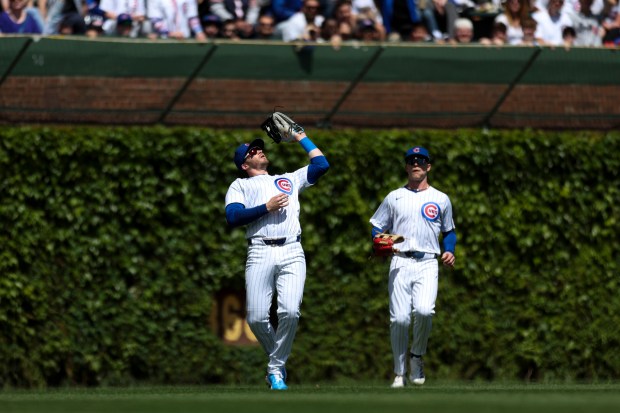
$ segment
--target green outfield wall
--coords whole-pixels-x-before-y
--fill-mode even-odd
[[[620,130],[620,108],[616,100],[620,92],[620,50],[615,48],[581,48],[460,46],[407,43],[348,43],[338,48],[325,44],[314,45],[276,42],[196,42],[94,39],[63,37],[17,37],[0,37],[0,121],[6,124],[47,123],[170,125],[253,128],[275,107],[283,108],[305,124],[322,128],[357,127],[416,127],[449,129],[458,127],[574,129]]]
[[[329,173],[302,195],[301,219],[308,271],[299,329],[288,366],[291,383],[349,380],[390,380],[392,374],[387,293],[388,262],[369,260],[369,218],[387,193],[405,183],[402,155],[414,143],[428,147],[434,159],[430,183],[451,196],[458,237],[456,268],[440,271],[440,288],[426,363],[428,380],[453,379],[502,380],[611,380],[620,378],[620,315],[618,234],[620,229],[620,137],[619,133],[455,130],[322,130],[309,127],[307,131],[332,164]],[[224,298],[243,291],[246,247],[243,229],[228,229],[224,216],[224,197],[228,186],[238,175],[231,159],[235,146],[256,137],[258,131],[179,127],[104,127],[33,126],[0,128],[0,386],[104,385],[186,383],[260,383],[264,376],[265,355],[250,339],[243,340],[243,311],[234,315],[240,302]],[[299,146],[267,144],[272,173],[291,171],[306,164],[308,158]],[[225,341],[224,331],[236,331],[240,334]]]

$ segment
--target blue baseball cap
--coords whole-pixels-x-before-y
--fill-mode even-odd
[[[416,147],[411,148],[406,152],[405,156],[405,160],[410,157],[413,156],[421,156],[426,157],[430,162],[430,155],[427,149],[423,147],[419,146],[414,146]]]
[[[131,25],[133,24],[133,20],[130,14],[124,13],[122,13],[117,16],[117,24],[118,26]]]
[[[238,146],[235,152],[234,157],[234,162],[238,169],[242,170],[241,166],[244,162],[248,151],[254,147],[259,147],[261,150],[264,149],[264,141],[259,138],[249,143],[244,143]]]
[[[222,22],[220,18],[216,15],[210,14],[206,14],[208,15],[203,16],[202,20],[203,24],[214,24],[218,26],[218,27],[221,26]]]

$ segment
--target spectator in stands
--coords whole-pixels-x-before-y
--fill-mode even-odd
[[[564,43],[562,35],[564,27],[572,27],[572,21],[568,15],[561,11],[565,0],[549,0],[546,9],[539,9],[532,14],[532,18],[537,21],[537,27],[536,38],[541,44],[552,45],[561,45]]]
[[[486,45],[490,45],[501,46],[507,44],[507,28],[505,24],[500,22],[494,22],[490,38],[481,38],[479,43]]]
[[[579,2],[581,6],[578,12],[570,15],[572,22],[572,26],[575,32],[574,46],[591,46],[598,47],[602,45],[602,39],[605,34],[605,30],[602,25],[599,19],[594,16],[591,10],[593,0],[580,0]]]
[[[270,14],[264,14],[259,17],[254,31],[255,33],[254,38],[258,40],[271,40],[275,39],[275,21],[274,17]]]
[[[317,42],[322,43],[330,43],[335,50],[339,49],[342,44],[353,39],[353,30],[349,23],[345,23],[339,24],[333,16],[325,19],[321,27],[319,39],[317,39]]]
[[[9,0],[8,7],[0,15],[0,32],[3,33],[26,34],[41,34],[42,30],[35,18],[26,12],[26,8],[28,4],[28,0]]]
[[[339,49],[343,42],[342,38],[339,31],[339,25],[337,21],[334,17],[327,17],[323,22],[320,29],[320,35],[316,42],[321,43],[330,43],[336,50]]]
[[[215,39],[220,37],[220,32],[222,25],[221,20],[216,16],[211,14],[207,14],[202,17],[202,22],[203,30],[207,39]]]
[[[34,0],[27,0],[27,4],[25,8],[25,12],[29,15],[36,21],[38,26],[42,33],[45,25],[44,20],[39,7],[34,7]],[[9,11],[10,7],[9,4],[10,0],[0,0],[0,12],[5,11]]]
[[[220,33],[221,38],[231,40],[240,40],[240,36],[237,30],[237,26],[235,20],[230,20],[223,22],[222,27]]]
[[[210,13],[216,15],[223,21],[233,20],[235,22],[236,30],[241,38],[248,38],[252,37],[256,23],[258,19],[260,8],[259,4],[257,0],[211,0]]]
[[[603,39],[603,44],[606,46],[620,46],[620,2],[617,0],[606,0],[608,1],[605,6],[605,10],[603,14],[603,26],[606,31],[606,33]]]
[[[302,0],[271,0],[271,10],[274,17],[276,21],[276,25],[291,18],[297,12],[301,11],[302,5]]]
[[[414,23],[411,34],[409,38],[410,42],[433,42],[433,38],[429,33],[426,25],[420,22],[421,23]]]
[[[580,0],[565,0],[563,5],[562,11],[570,16],[570,15],[579,13],[580,9],[581,9]],[[590,10],[593,15],[597,16],[603,13],[603,11],[605,4],[605,0],[593,0]],[[547,6],[548,0],[538,0],[541,4],[542,8]],[[618,1],[614,0],[612,1]]]
[[[415,0],[378,0],[380,5],[384,25],[389,41],[399,41],[408,38],[410,35],[414,24],[421,21],[420,14]]]
[[[318,28],[322,25],[324,18],[319,12],[320,4],[318,0],[304,0],[301,10],[293,15],[287,20],[282,22],[277,26],[281,34],[284,41],[302,40],[309,32],[307,26]]]
[[[340,39],[344,42],[346,42],[354,40],[355,31],[354,26],[353,26],[348,22],[342,21],[344,22],[339,23],[338,26],[338,32]]]
[[[339,36],[338,25],[337,20],[333,17],[327,17],[324,21],[322,25],[321,24],[320,36],[318,41],[322,43],[331,42],[334,37]]]
[[[459,18],[455,21],[454,28],[455,32],[455,36],[454,40],[451,40],[451,43],[456,44],[468,44],[473,42],[474,34],[474,29],[473,24],[471,20],[467,18]]]
[[[95,38],[101,36],[103,33],[103,25],[105,18],[102,13],[93,12],[89,12],[84,18],[86,26],[86,36],[90,38]]]
[[[86,29],[83,19],[87,7],[83,7],[81,0],[39,0],[39,9],[44,19],[45,23],[43,34],[46,35],[59,34],[61,25],[65,34],[84,34]]]
[[[358,20],[363,19],[371,19],[378,22],[383,26],[382,16],[374,0],[351,0],[352,12],[353,14]]]
[[[529,17],[525,19],[521,23],[523,35],[521,41],[517,45],[532,46],[538,46],[539,44],[535,36],[537,25],[536,21]]]
[[[437,40],[446,40],[455,38],[454,28],[454,24],[458,16],[457,10],[454,4],[448,0],[420,0],[420,6],[422,13],[422,18],[433,38]]]
[[[339,0],[335,7],[333,11],[333,17],[337,20],[338,24],[344,23],[348,23],[352,27],[356,25],[356,17],[353,12],[352,4],[350,0]]]
[[[148,5],[148,19],[151,21],[152,31],[149,35],[150,38],[160,38],[185,39],[194,38],[199,41],[206,41],[206,36],[204,33],[198,14],[196,0],[149,0]]]
[[[382,33],[376,28],[377,22],[371,19],[362,19],[357,22],[357,29],[355,35],[356,39],[366,42],[376,42],[382,40]]]
[[[115,20],[116,20],[115,29],[114,35],[120,37],[137,37],[139,32],[139,26],[135,26],[135,22],[130,14],[122,13],[117,16]]]
[[[86,24],[84,19],[79,13],[75,12],[64,14],[64,16],[58,27],[58,34],[65,35],[84,35],[86,32]]]
[[[381,14],[375,4],[374,0],[352,0],[351,4],[352,6],[352,14],[359,26],[360,21],[373,21],[373,26],[379,41],[382,41],[386,39],[386,31]]]
[[[106,18],[103,28],[106,35],[128,37],[139,37],[143,24],[146,19],[146,9],[145,0],[101,0],[99,6]],[[120,23],[123,27],[117,28]],[[128,25],[131,30],[126,30]]]
[[[198,14],[202,22],[203,17],[210,14],[210,7],[211,3],[210,0],[196,0],[197,6]]]
[[[506,35],[508,44],[512,45],[521,44],[523,36],[522,23],[525,19],[530,17],[530,0],[505,0],[503,13],[497,15],[494,22],[503,24],[507,27]]]
[[[562,36],[563,44],[566,49],[568,49],[574,45],[576,37],[576,33],[573,27],[568,26],[563,28],[562,32]]]
[[[492,2],[483,0],[449,0],[454,3],[457,10],[458,16],[465,16],[469,12],[474,10],[479,7],[478,5],[495,3],[497,1],[501,4],[500,0],[493,0]],[[502,8],[497,8],[500,9]]]
[[[302,41],[307,42],[317,42],[319,38],[320,34],[320,28],[313,23],[309,23],[305,28],[304,33],[301,38]]]
[[[351,38],[361,39],[362,31],[367,39],[371,37],[379,41],[385,39],[385,29],[381,21],[382,21],[376,10],[369,6],[366,0],[357,0],[360,13],[355,12],[353,4],[356,0],[338,0],[333,13],[333,17],[338,21],[340,35],[349,33]]]

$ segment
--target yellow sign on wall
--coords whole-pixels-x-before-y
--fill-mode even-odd
[[[233,345],[257,345],[258,343],[246,320],[245,313],[245,297],[243,293],[228,291],[217,295],[211,314],[211,325],[213,329],[224,342]]]

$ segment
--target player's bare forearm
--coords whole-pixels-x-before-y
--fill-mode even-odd
[[[321,150],[317,148],[317,147],[313,145],[315,147],[309,151],[308,154],[309,158],[311,159],[317,156],[324,156]],[[303,132],[299,133],[295,135],[295,141],[301,144],[304,149],[307,149],[305,144],[304,146],[301,141],[305,138],[309,139],[306,134],[304,130]]]
[[[294,137],[295,139],[295,141],[300,142],[303,138],[307,137],[307,135],[304,130],[303,132],[299,133],[296,133]]]
[[[295,135],[295,141],[301,144],[301,145],[307,152],[310,159],[320,156],[325,156],[322,152],[310,139],[306,134],[304,131]]]
[[[454,254],[448,251],[447,251],[442,254],[441,259],[444,265],[448,267],[453,268],[455,263],[455,258]]]
[[[324,156],[324,155],[320,149],[316,148],[309,152],[308,155],[310,159],[320,156]]]

